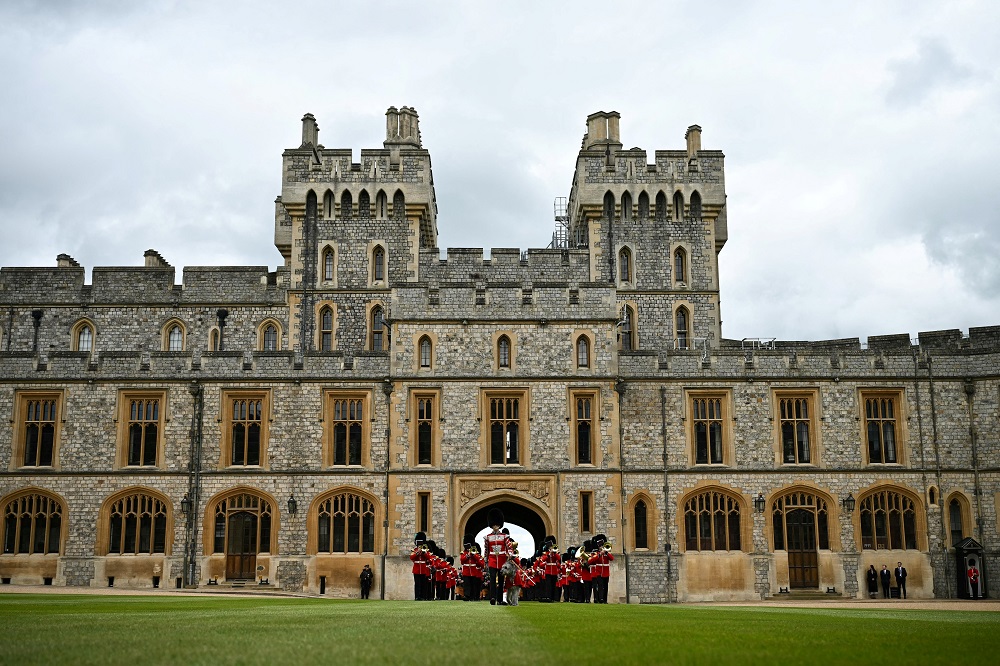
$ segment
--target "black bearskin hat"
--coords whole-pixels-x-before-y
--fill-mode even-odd
[[[502,533],[509,536],[510,533],[508,528],[504,527],[501,531],[501,533]]]
[[[594,549],[593,544],[591,540],[585,540],[583,544],[583,547],[586,552],[592,552]]]
[[[592,544],[594,549],[600,549],[607,541],[606,535],[602,534],[598,534],[591,538]]]
[[[428,547],[428,550],[433,554],[435,553],[437,548],[436,544],[434,540],[429,540],[425,542]]]
[[[577,551],[577,547],[573,546],[572,546],[567,549],[566,553],[571,558],[575,558],[576,553]]]
[[[463,540],[463,549],[468,549],[471,547],[473,540],[472,536],[466,535]]]
[[[548,547],[556,544],[556,537],[552,535],[549,535],[545,537],[544,542],[547,548]]]
[[[452,556],[448,556],[447,555],[446,560],[449,565],[453,565],[454,563],[454,557]]]
[[[489,511],[487,517],[487,522],[490,527],[502,527],[505,522],[503,512],[498,508],[493,507]]]
[[[422,531],[418,531],[415,536],[414,542],[417,546],[423,544],[426,540],[426,534]]]

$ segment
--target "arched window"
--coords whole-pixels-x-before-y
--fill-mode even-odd
[[[679,223],[683,220],[684,206],[683,196],[680,191],[676,191],[673,197],[673,215],[674,221]]]
[[[622,351],[631,351],[636,349],[635,328],[635,314],[634,309],[630,306],[626,305],[623,310],[623,315],[622,319],[619,323],[619,349]]]
[[[674,253],[674,274],[673,276],[675,283],[686,283],[687,269],[686,253],[683,248],[677,248]]]
[[[142,492],[136,492],[113,499],[108,509],[108,554],[154,554],[166,552],[167,537],[167,503],[153,494]]]
[[[422,336],[419,341],[418,345],[419,349],[419,366],[422,368],[430,368],[432,364],[432,344],[430,338],[426,336]]]
[[[497,364],[499,368],[511,368],[511,343],[509,337],[502,335],[497,342]]]
[[[278,328],[273,324],[266,324],[263,330],[263,351],[278,351]]]
[[[377,305],[371,309],[371,337],[370,342],[372,351],[384,351],[388,349],[388,344],[384,314],[382,307]]]
[[[640,219],[648,219],[650,211],[649,208],[649,195],[644,191],[639,194],[638,201],[638,215]]]
[[[388,211],[387,196],[384,191],[380,190],[376,196],[376,215],[378,219],[386,219],[388,215]]]
[[[634,504],[633,513],[634,545],[634,549],[648,549],[649,545],[648,532],[648,527],[647,506],[645,501],[641,499]]]
[[[430,396],[425,396],[417,398],[417,465],[432,465],[434,405],[434,398]]]
[[[692,496],[685,502],[684,513],[686,549],[690,551],[741,550],[741,505],[739,500],[729,493],[717,490],[708,490]]]
[[[333,465],[341,466],[346,465],[362,465],[364,403],[364,399],[353,397],[338,397],[333,399]]]
[[[219,330],[214,328],[210,331],[209,342],[209,351],[219,351]]]
[[[909,496],[894,490],[884,489],[875,491],[861,498],[859,505],[862,549],[867,550],[896,549],[918,549],[916,504]]]
[[[965,520],[968,515],[968,508],[963,498],[957,494],[953,494],[948,503],[948,518],[951,546],[954,547],[966,536],[965,524]]]
[[[619,251],[619,276],[620,282],[632,282],[632,254],[629,248],[625,247]]]
[[[353,201],[352,196],[349,190],[344,190],[341,197],[340,210],[341,219],[349,219],[352,217]]]
[[[333,309],[329,306],[325,306],[321,309],[320,316],[320,351],[332,351],[333,347],[333,334],[334,318]]]
[[[183,351],[184,346],[183,343],[184,337],[183,330],[180,325],[175,323],[169,326],[167,334],[167,351],[174,352]]]
[[[676,349],[689,349],[689,317],[688,310],[684,307],[679,307],[675,313],[675,325]]]
[[[586,368],[590,367],[590,345],[589,340],[586,336],[582,335],[578,337],[576,345],[576,363],[578,368]]]
[[[810,492],[795,491],[776,498],[772,504],[772,519],[774,550],[800,550],[829,549],[829,514],[826,500]]]
[[[24,411],[22,424],[23,456],[23,467],[52,467],[55,456],[59,401],[56,395],[30,395],[22,402]]]
[[[381,282],[385,280],[385,252],[380,244],[373,249],[372,256],[372,278],[374,282]]]
[[[397,190],[394,195],[393,200],[393,217],[396,219],[404,219],[406,215],[405,210],[405,199],[401,190]]]
[[[248,492],[238,492],[215,502],[214,513],[214,528],[213,553],[225,553],[242,562],[228,563],[227,574],[237,578],[253,578],[255,574],[252,566],[247,567],[256,559],[246,557],[247,554],[269,553],[273,551],[272,536],[273,510],[270,502],[262,496]],[[239,549],[235,552],[231,551],[235,548]]]
[[[251,397],[240,396],[232,398],[231,431],[230,464],[234,466],[253,466],[260,465],[261,456],[263,424],[263,399],[255,396]]]
[[[323,281],[330,282],[334,280],[335,262],[335,257],[334,250],[327,246],[323,251],[322,257],[323,273]]]
[[[327,498],[319,502],[317,516],[317,550],[321,553],[375,553],[375,505],[373,501],[357,493],[343,492]]]
[[[56,498],[41,492],[31,492],[10,499],[3,507],[3,554],[59,554],[61,549],[61,534],[64,511],[62,505]]]
[[[696,220],[700,219],[702,214],[700,194],[695,190],[690,197],[690,214],[691,218]]]
[[[622,208],[621,212],[623,220],[631,220],[632,216],[632,198],[630,193],[626,191],[622,194],[621,203]]]
[[[655,211],[656,221],[665,222],[667,218],[667,199],[663,191],[659,191],[656,196],[655,203]]]
[[[85,352],[91,352],[93,349],[94,337],[94,331],[90,324],[86,323],[82,323],[77,326],[75,334],[75,345],[76,351]]]
[[[371,208],[369,195],[366,190],[362,190],[359,195],[358,202],[358,217],[364,219],[370,218],[370,214]]]
[[[609,191],[604,195],[603,212],[603,217],[606,219],[613,219],[615,206],[615,196]]]
[[[334,217],[334,196],[331,190],[327,190],[324,196],[324,207],[323,209],[325,218],[330,219]]]

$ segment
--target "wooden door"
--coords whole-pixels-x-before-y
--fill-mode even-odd
[[[226,558],[226,580],[251,580],[255,578],[255,574],[257,547],[257,525],[258,519],[256,515],[248,512],[238,512],[230,515],[228,521],[228,528]]]
[[[816,545],[815,513],[806,509],[794,509],[789,511],[786,516],[787,536],[787,547],[790,588],[818,588],[818,555]]]

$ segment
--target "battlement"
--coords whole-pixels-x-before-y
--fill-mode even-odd
[[[484,258],[484,248],[448,248],[445,257],[441,258],[437,247],[420,250],[420,273],[422,280],[441,283],[471,281],[482,283],[523,283],[530,284],[535,281],[589,282],[589,253],[584,249],[579,250],[534,248],[522,252],[517,248],[493,248],[489,259]]]

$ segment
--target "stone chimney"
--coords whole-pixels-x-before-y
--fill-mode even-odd
[[[395,106],[390,106],[386,113],[386,141],[391,141],[398,138],[399,134],[399,113]]]
[[[64,253],[57,256],[57,267],[63,268],[66,267],[79,267],[80,265],[74,258],[67,254]]]
[[[302,118],[302,143],[300,148],[304,148],[308,146],[314,147],[318,146],[318,135],[319,129],[314,116],[310,113],[306,113]]]
[[[387,148],[395,146],[397,150],[399,145],[409,145],[419,148],[421,145],[418,115],[414,108],[403,106],[398,109],[390,106],[386,113],[387,118],[386,125],[386,139],[383,145]]]
[[[697,125],[688,126],[685,136],[687,144],[688,159],[696,158],[697,152],[701,150],[701,127]]]
[[[170,267],[170,264],[164,260],[162,256],[157,251],[150,249],[144,253],[145,261],[145,267],[154,268],[165,268]]]
[[[587,123],[588,130],[584,140],[584,149],[590,149],[595,148],[599,145],[607,145],[610,154],[621,148],[620,133],[620,114],[616,112],[606,112],[600,111],[587,116]]]

